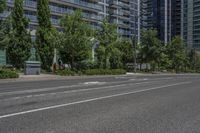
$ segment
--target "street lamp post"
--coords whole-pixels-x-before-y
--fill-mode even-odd
[[[54,48],[54,54],[52,67],[53,73],[55,73],[57,68],[57,50],[58,49]]]
[[[97,39],[93,38],[92,38],[89,40],[93,43],[92,46],[92,62],[95,62],[95,50],[99,44],[99,41]]]

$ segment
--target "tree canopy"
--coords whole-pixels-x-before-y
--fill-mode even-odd
[[[171,68],[177,71],[178,71],[186,65],[187,58],[186,47],[183,41],[180,36],[177,36],[173,38],[170,44],[169,43],[167,47],[168,49],[168,54],[170,60],[171,58]]]
[[[96,36],[99,42],[99,46],[97,50],[97,54],[98,64],[99,67],[106,69],[110,67],[110,63],[109,60],[111,56],[112,50],[114,49],[114,45],[118,40],[117,25],[109,23],[107,19],[105,19],[102,23],[100,29],[97,31],[97,35]]]
[[[10,33],[9,34],[9,39],[7,49],[8,58],[10,63],[17,68],[22,68],[24,64],[24,60],[25,62],[30,56],[30,50],[31,46],[32,46],[30,33],[27,32],[27,28],[29,23],[27,19],[24,16],[23,4],[23,0],[15,0],[13,10],[11,14],[11,20],[12,28]]]
[[[6,39],[6,34],[7,30],[6,29],[6,25],[5,21],[0,20],[0,49],[4,49],[7,41],[6,42],[7,37]],[[6,6],[6,0],[0,0],[0,13],[1,13],[5,10]]]
[[[156,64],[159,65],[161,57],[160,57],[162,52],[162,50],[161,52],[163,46],[160,40],[158,39],[157,32],[156,30],[143,30],[141,36],[140,53],[141,63],[148,63],[152,64],[154,70]]]
[[[53,30],[50,18],[51,18],[49,6],[49,0],[38,0],[37,3],[37,17],[39,26],[38,26],[36,34],[36,44],[37,52],[39,55],[40,59],[42,63],[42,68],[46,70],[50,71],[51,66],[52,66],[54,54],[55,45],[56,44],[51,42],[52,40],[51,36],[55,35],[55,30]]]
[[[63,29],[61,36],[61,44],[60,53],[62,60],[70,65],[72,69],[79,69],[80,65],[79,65],[82,61],[87,60],[88,60],[91,54],[92,48],[92,44],[91,40],[92,34],[92,30],[89,26],[82,18],[82,13],[80,10],[76,10],[72,15],[65,15],[61,20],[61,26]]]
[[[0,0],[0,13],[1,13],[5,10],[6,6],[6,0]]]

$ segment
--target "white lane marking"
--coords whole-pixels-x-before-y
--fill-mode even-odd
[[[65,86],[52,87],[39,89],[34,89],[28,90],[18,91],[6,92],[0,93],[0,96],[8,95],[17,94],[29,93],[40,92],[51,91],[52,90],[63,89],[76,87],[87,86],[91,84],[83,84],[81,83],[77,85]]]
[[[115,79],[124,79],[128,77],[123,76],[119,76],[121,77],[115,77]]]
[[[141,81],[145,81],[150,80],[148,78],[144,78],[142,79],[129,79],[129,81],[136,81],[134,80]]]
[[[152,80],[164,80],[171,79],[175,79],[171,77],[166,77],[168,78],[152,78]],[[142,78],[144,79],[139,79],[142,80],[150,80],[147,78]]]
[[[53,90],[64,89],[76,87],[88,86],[95,85],[99,85],[106,84],[106,82],[101,82],[95,81],[97,82],[90,82],[80,83],[77,85],[65,86],[51,87],[38,89],[34,89],[28,90],[18,91],[6,92],[0,93],[0,96],[10,95],[17,94],[31,93],[40,92],[51,91]],[[111,83],[125,83],[130,81],[121,81],[119,82],[108,82]]]
[[[70,86],[64,86],[54,87],[48,88],[36,89],[28,90],[18,91],[6,92],[0,93],[0,96],[4,95],[19,94],[24,93],[28,93],[39,92],[52,90],[59,89],[67,88],[81,86],[79,85],[74,85]]]
[[[89,83],[88,81],[87,83],[85,82],[87,84],[81,83],[80,83],[77,85],[65,86],[51,87],[47,88],[35,89],[28,90],[18,91],[6,92],[0,93],[0,96],[10,95],[17,94],[29,93],[42,92],[56,90],[60,89],[64,89],[76,87],[80,87],[84,86],[95,85],[90,83],[92,82]],[[132,81],[130,80],[134,81],[131,79],[126,81],[108,82],[111,83],[126,83]],[[171,79],[169,78],[160,78],[151,80],[152,81],[156,80]],[[95,84],[97,85],[101,85],[107,83],[105,82],[98,82],[101,84]],[[147,79],[135,79],[138,81],[144,81]]]
[[[100,85],[107,83],[105,82],[101,82],[96,81],[92,82],[86,82],[82,84],[89,85],[97,85],[95,84]]]
[[[169,77],[167,78],[155,78],[151,79],[147,78],[138,79],[132,78],[134,79],[129,79],[129,81],[133,81],[138,80],[136,81],[141,81],[152,80],[150,81],[157,80],[162,80],[173,79],[175,78]]]
[[[85,89],[71,90],[59,92],[50,93],[40,94],[32,95],[28,95],[20,97],[18,97],[18,99],[29,98],[34,97],[38,97],[50,95],[66,94],[71,93],[75,93],[87,91],[99,90],[104,89],[119,87],[127,86],[132,85],[139,85],[141,84],[154,83],[159,81],[152,81],[150,82],[144,82],[134,83],[124,84],[111,86],[107,86],[92,88]],[[11,97],[13,98],[6,99],[0,100],[0,101],[4,101],[6,100],[6,101],[15,99],[15,97]]]
[[[116,97],[127,95],[143,92],[154,90],[161,89],[161,88],[165,88],[175,86],[186,84],[190,84],[192,82],[179,82],[181,83],[172,84],[163,86],[155,87],[147,89],[140,90],[136,91],[134,91],[123,93],[117,94],[101,97],[89,99],[75,102],[63,104],[57,105],[46,107],[35,109],[30,110],[26,111],[19,112],[17,113],[13,113],[5,115],[0,116],[0,119],[5,118],[21,115],[28,114],[28,113],[32,113],[46,110],[54,109],[62,107],[66,107],[67,106],[79,104],[84,103],[100,100]]]

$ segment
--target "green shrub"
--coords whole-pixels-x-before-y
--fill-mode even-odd
[[[77,71],[76,74],[77,75],[81,76],[82,74],[83,76],[83,72],[81,71]]]
[[[15,71],[5,69],[1,69],[0,72],[0,79],[14,78],[18,78],[19,76],[17,72]]]
[[[97,66],[97,62],[95,60],[95,62],[91,60],[85,60],[83,61],[78,63],[77,66],[78,69],[81,70],[93,69]]]
[[[76,75],[76,72],[73,71],[69,69],[64,69],[66,70],[57,70],[56,73],[57,75],[66,76],[72,76]]]
[[[126,71],[122,69],[88,69],[90,70],[85,70],[83,73],[86,75],[117,75],[126,74]]]
[[[60,70],[56,71],[57,76],[58,75],[64,76],[68,76],[83,75],[121,75],[126,74],[126,71],[123,69],[91,69],[80,71],[73,71],[69,69],[64,69],[66,70]]]

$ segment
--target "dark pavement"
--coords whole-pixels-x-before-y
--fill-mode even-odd
[[[25,82],[0,83],[0,133],[200,133],[200,75],[160,75],[138,76],[123,76],[103,77],[68,79]]]

